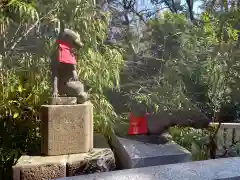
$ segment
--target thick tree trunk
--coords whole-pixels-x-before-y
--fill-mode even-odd
[[[161,134],[166,131],[169,127],[177,125],[182,126],[188,126],[199,129],[208,127],[211,120],[202,113],[198,111],[194,110],[180,110],[178,111],[171,111],[161,112],[157,114],[149,115],[147,116],[148,126],[148,130],[149,134]]]

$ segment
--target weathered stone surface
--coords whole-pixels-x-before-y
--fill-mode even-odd
[[[48,155],[55,155],[74,154],[87,152],[93,148],[93,105],[89,102],[85,102],[84,104],[68,105],[43,105],[41,108],[41,112],[42,128],[41,126],[42,144],[41,149],[43,154]]]
[[[95,148],[90,152],[89,153],[75,154],[69,155],[67,166],[67,176],[74,176],[78,175],[89,174],[99,172],[105,172],[114,170],[116,167],[114,155],[110,148]]]
[[[72,105],[77,104],[77,97],[49,97],[49,104],[52,105]]]
[[[160,144],[161,140],[156,136],[146,136],[132,136],[126,137],[112,136],[112,144],[120,161],[122,168],[126,169],[152,166],[170,164],[191,161],[191,153],[182,147],[175,143],[171,141],[165,144]]]
[[[236,180],[240,179],[240,157],[234,158],[227,158],[211,160],[190,162],[186,163],[173,164],[169,165],[156,166],[150,167],[140,168],[110,172],[106,172],[104,173],[87,175],[79,176],[64,178],[56,179],[59,180]]]
[[[65,156],[47,156],[43,157],[39,156],[23,156],[20,158],[15,166],[13,166],[13,180],[49,180],[55,178],[66,177],[66,164],[68,156],[64,155]]]
[[[87,153],[79,154],[69,155],[67,166],[67,175],[70,176],[76,176],[76,175],[92,173],[99,172],[105,172],[114,170],[116,167],[115,158],[113,153],[109,146],[107,141],[105,137],[103,135],[99,134],[94,134],[94,148],[91,152]]]

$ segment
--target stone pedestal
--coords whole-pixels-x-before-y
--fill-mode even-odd
[[[50,155],[48,156],[57,155],[84,153],[87,152],[93,148],[93,105],[89,102],[85,102],[84,104],[66,105],[45,105],[41,106],[41,118],[42,122],[41,133],[42,141],[41,150],[44,155]]]
[[[98,134],[94,136],[94,147],[91,151],[87,153],[73,154],[57,156],[27,156],[25,155],[20,158],[15,166],[13,166],[13,180],[51,180],[51,179],[64,177],[95,173],[98,172],[105,172],[114,170],[116,168],[115,159],[114,155],[108,144],[106,140],[103,136]]]

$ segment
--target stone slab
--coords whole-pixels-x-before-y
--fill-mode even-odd
[[[72,105],[77,104],[77,97],[49,97],[49,104],[52,105]]]
[[[240,160],[239,156],[234,158],[227,158],[211,160],[190,162],[184,163],[166,165],[147,167],[143,168],[139,168],[124,170],[109,172],[100,173],[88,175],[79,176],[64,178],[56,179],[59,180],[240,180]]]
[[[87,152],[93,148],[93,105],[89,102],[85,102],[84,104],[68,105],[45,105],[41,106],[41,121],[42,119],[41,132],[42,141],[41,148],[41,152],[45,155],[53,156],[54,155],[75,154]]]
[[[174,142],[170,141],[169,143],[163,144],[158,144],[155,136],[145,136],[137,137],[133,136],[129,137],[125,137],[113,136],[112,139],[112,145],[117,155],[123,169],[127,169],[143,167],[162,165],[177,163],[186,162],[191,161],[191,153],[184,148],[180,146]]]
[[[46,157],[38,156],[27,156],[25,155],[20,158],[15,166],[13,166],[13,180],[40,180],[44,179],[45,180],[49,180],[55,178],[66,177],[66,165],[68,156],[67,155],[61,156],[44,156]]]

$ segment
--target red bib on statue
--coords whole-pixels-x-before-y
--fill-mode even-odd
[[[71,51],[71,47],[65,42],[57,40],[56,42],[59,44],[58,53],[58,61],[62,63],[71,64],[76,64],[76,60],[72,52]]]
[[[135,117],[131,112],[129,117],[130,119],[129,125],[128,134],[131,135],[146,134],[147,132],[147,121],[145,116],[141,117]]]

